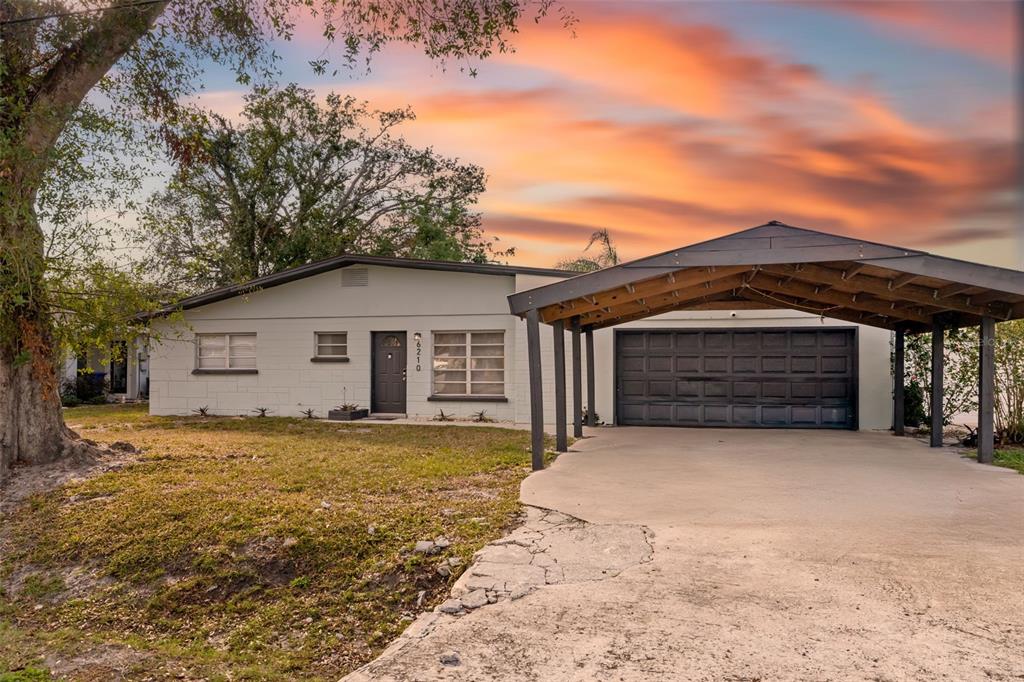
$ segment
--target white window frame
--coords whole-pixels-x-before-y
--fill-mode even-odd
[[[455,330],[432,330],[431,335],[431,391],[434,398],[455,400],[466,399],[506,399],[508,370],[507,366],[508,356],[506,341],[507,329],[457,329]],[[436,377],[438,370],[434,365],[437,359],[435,349],[438,345],[445,346],[461,345],[465,347],[466,377],[465,381],[437,381]],[[502,334],[501,355],[473,355],[472,334]],[[475,370],[471,367],[473,358],[485,359],[498,357],[502,359],[502,369],[486,368]],[[488,384],[501,384],[502,388],[501,393],[472,393],[473,383]],[[491,380],[474,382],[472,376],[474,371],[501,372],[502,376],[500,381]],[[465,334],[464,344],[437,343],[437,334]],[[464,385],[464,393],[439,393],[437,384],[460,384]],[[475,346],[497,348],[499,344],[481,344]]]
[[[208,333],[204,332],[195,334],[195,369],[200,372],[209,371],[230,371],[251,372],[256,371],[258,354],[257,333],[251,332],[219,333],[220,332]],[[219,337],[223,339],[224,346],[223,365],[215,367],[209,366],[204,367],[200,364],[202,340],[204,338]],[[253,359],[253,367],[231,367],[231,341],[233,337],[252,337],[254,348],[253,355],[237,356],[233,359]],[[219,356],[206,356],[206,359],[216,358]]]
[[[314,331],[314,358],[323,359],[335,359],[348,357],[348,342],[347,331]],[[334,335],[343,335],[345,339],[344,344],[329,344],[320,342],[320,336],[329,334]],[[338,354],[322,354],[320,351],[321,346],[339,346],[344,345],[344,353]]]

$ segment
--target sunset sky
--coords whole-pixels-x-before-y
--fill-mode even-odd
[[[567,4],[579,19],[574,37],[555,20],[526,25],[514,40],[517,51],[481,62],[475,79],[451,63],[444,71],[411,48],[391,47],[373,61],[371,71],[344,71],[331,78],[314,78],[306,62],[320,54],[324,43],[313,26],[300,31],[300,40],[281,46],[286,79],[326,92],[334,90],[364,98],[380,109],[411,104],[419,119],[405,131],[409,140],[484,166],[490,180],[481,204],[487,231],[519,249],[514,262],[542,266],[578,253],[595,227],[609,228],[625,259],[638,257],[774,220],[1007,266],[1021,267],[1017,204],[1015,104],[1016,22],[1010,2],[835,2],[611,2]],[[241,93],[210,87],[203,100],[226,113],[238,109]]]

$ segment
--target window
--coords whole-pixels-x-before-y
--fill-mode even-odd
[[[504,397],[505,353],[503,331],[475,331],[471,332],[433,332],[433,370],[434,394],[441,396],[479,396]]]
[[[320,358],[339,358],[347,356],[347,332],[315,332],[315,357]]]
[[[256,369],[256,334],[250,333],[244,334],[200,334],[196,335],[197,343],[197,369],[203,370],[212,369]]]

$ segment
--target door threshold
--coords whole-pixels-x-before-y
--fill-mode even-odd
[[[408,418],[406,413],[370,413],[366,419],[376,419],[388,421],[392,420]]]

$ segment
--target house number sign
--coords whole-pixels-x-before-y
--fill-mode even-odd
[[[420,372],[422,368],[421,362],[422,354],[422,344],[421,335],[418,333],[415,334],[416,350],[416,358],[415,371]]]

